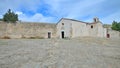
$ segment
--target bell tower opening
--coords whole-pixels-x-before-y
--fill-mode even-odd
[[[94,22],[99,22],[99,18],[96,17],[92,20],[94,20]]]

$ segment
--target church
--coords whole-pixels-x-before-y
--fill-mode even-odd
[[[92,23],[84,22],[76,20],[64,18],[63,18],[56,24],[57,28],[57,36],[60,38],[68,37],[68,38],[83,37],[87,36],[88,37],[106,37],[107,32],[105,31],[107,31],[106,28],[104,28],[102,23],[100,22],[98,18],[94,18]]]

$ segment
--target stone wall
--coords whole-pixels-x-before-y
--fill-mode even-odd
[[[61,32],[65,31],[64,32],[64,37],[74,38],[77,37],[89,36],[92,37],[107,37],[107,33],[108,35],[109,33],[111,38],[116,37],[120,37],[120,32],[116,31],[110,30],[107,31],[105,27],[104,29],[102,23],[88,23],[80,21],[76,21],[75,19],[75,21],[70,19],[61,19],[57,24],[43,23],[38,23],[32,22],[34,23],[26,22],[17,23],[15,24],[11,23],[7,23],[3,22],[0,21],[0,38],[8,37],[13,38],[32,38],[30,37],[37,38],[48,38],[48,33],[51,33],[51,38],[62,38],[62,36]]]
[[[89,35],[88,34],[87,31],[88,33],[87,28],[85,23],[74,21],[76,22],[72,21],[71,24],[72,22],[72,35],[73,39],[75,37],[81,37]]]
[[[7,25],[6,23],[1,23],[0,21],[0,37],[3,36],[7,35],[6,34],[6,31],[7,27],[6,29]]]
[[[25,23],[18,23],[14,24],[10,23],[0,23],[0,37],[9,36],[7,37],[14,38],[22,38],[25,37],[23,38],[35,37],[44,38],[48,38],[48,32],[51,32],[51,36],[53,39],[56,35],[56,25],[55,24],[41,23],[29,23],[23,22]]]
[[[108,33],[110,36],[110,38],[120,38],[120,32],[119,31],[111,30],[113,29],[108,29]]]

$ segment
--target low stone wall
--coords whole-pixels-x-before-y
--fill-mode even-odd
[[[120,32],[118,31],[113,30],[109,29],[108,32],[108,33],[110,36],[110,38],[120,38]]]
[[[14,24],[10,23],[2,23],[4,22],[0,23],[0,37],[2,38],[3,37],[7,37],[5,36],[12,38],[34,38],[32,37],[41,38],[48,38],[48,32],[51,32],[51,36],[53,39],[56,35],[56,25],[55,24],[41,23],[24,23],[26,22],[22,23],[18,23]]]

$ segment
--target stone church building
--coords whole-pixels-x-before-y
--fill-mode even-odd
[[[57,24],[57,36],[60,38],[68,37],[69,38],[82,37],[86,36],[91,37],[105,37],[106,35],[106,28],[104,28],[102,23],[100,22],[98,18],[94,18],[94,21],[92,23],[84,22],[76,20],[64,18],[62,18]]]
[[[31,22],[33,23],[27,22],[19,22],[15,24],[10,23],[0,22],[0,38],[6,37],[15,38],[35,38],[33,37],[40,38],[69,38],[84,37],[106,37],[104,38],[109,37],[120,37],[120,32],[115,31],[111,30],[109,30],[106,28],[104,28],[102,22],[99,22],[101,21],[97,18],[94,18],[92,23],[85,22],[72,19],[62,18],[57,24],[45,23],[39,23]]]

